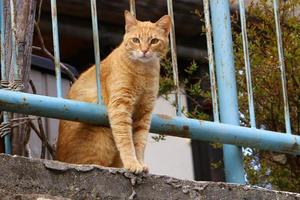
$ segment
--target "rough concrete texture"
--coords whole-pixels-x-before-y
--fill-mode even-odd
[[[199,182],[175,179],[170,177],[147,174],[134,175],[121,169],[101,168],[97,166],[85,165],[74,165],[62,163],[54,161],[31,159],[20,157],[4,155],[0,155],[0,200],[14,199],[23,200],[42,200],[89,199],[175,199],[224,200],[236,200],[240,199],[247,200],[289,200],[300,199],[300,194],[274,191],[242,185],[210,182]]]

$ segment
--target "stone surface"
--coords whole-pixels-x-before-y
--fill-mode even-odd
[[[275,191],[268,190],[260,188],[241,185],[210,182],[199,182],[175,179],[170,177],[147,174],[134,175],[121,169],[105,168],[89,165],[74,165],[62,163],[54,161],[31,159],[13,156],[0,155],[0,200],[10,199],[27,200],[31,199],[44,200],[89,199],[183,199],[216,200],[234,200],[238,199],[249,200],[282,200],[289,200],[300,199],[300,194]]]

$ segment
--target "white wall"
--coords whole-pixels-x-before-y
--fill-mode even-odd
[[[189,139],[179,138],[170,136],[166,136],[166,140],[157,142],[153,140],[151,136],[157,134],[150,134],[148,140],[146,151],[145,160],[150,169],[150,173],[166,175],[184,179],[194,179],[191,147]],[[33,70],[31,72],[31,78],[35,84],[38,94],[50,96],[56,96],[55,76]],[[154,113],[165,114],[173,116],[176,116],[176,111],[171,102],[168,101],[162,98],[159,98],[156,103]],[[54,119],[43,119],[44,121],[45,129],[51,144],[55,145],[57,139],[58,125],[58,120]],[[31,157],[40,157],[41,147],[41,142],[33,131],[30,138],[29,146]],[[62,83],[64,95],[66,93],[69,87],[69,81],[63,79]],[[186,105],[185,98],[183,98],[183,104]]]
[[[31,70],[31,77],[30,77],[33,81],[35,85],[37,92],[37,94],[42,95],[52,96],[55,97],[56,95],[56,86],[55,77],[46,73],[43,73],[35,70]],[[44,129],[48,137],[49,141],[51,145],[55,145],[56,144],[58,129],[58,120],[49,118],[43,118],[43,121]],[[32,130],[31,132],[30,139],[28,144],[31,157],[38,158],[40,157],[41,149],[41,144],[40,140],[36,134]],[[68,80],[62,79],[62,85],[63,93],[65,94],[68,90],[70,84]],[[47,158],[50,158],[48,154]]]
[[[194,179],[192,154],[191,147],[191,143],[190,139],[181,138],[177,137],[170,136],[166,136],[165,139],[158,142],[151,138],[152,135],[158,135],[156,134],[149,134],[148,142],[146,150],[145,161],[148,165],[150,169],[150,173],[157,174],[167,175],[178,178],[185,179]],[[172,104],[172,100],[168,101],[160,97],[157,101],[155,106],[154,113],[159,114],[164,114],[174,116],[176,116],[176,109]],[[186,106],[186,102],[184,97],[182,97],[183,105]]]

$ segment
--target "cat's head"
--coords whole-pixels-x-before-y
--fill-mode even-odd
[[[124,36],[123,42],[130,58],[130,59],[139,61],[144,63],[159,59],[161,57],[165,56],[167,51],[169,42],[168,37],[171,26],[171,20],[170,16],[166,15],[160,18],[157,22],[153,23],[148,21],[145,22],[139,21],[128,11],[125,11],[125,30],[126,32]]]

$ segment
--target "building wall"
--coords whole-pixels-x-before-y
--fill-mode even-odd
[[[189,139],[182,138],[170,136],[166,136],[164,140],[157,142],[151,137],[157,134],[150,134],[148,140],[148,145],[146,149],[145,162],[149,165],[150,173],[168,175],[178,178],[187,179],[194,179],[193,168],[193,162],[191,144],[191,140]],[[154,113],[159,114],[164,114],[172,116],[176,116],[176,108],[172,105],[174,98],[170,97],[168,101],[161,97],[157,99],[154,111]],[[184,106],[186,107],[186,100],[184,96],[182,96],[182,101]]]
[[[145,160],[150,169],[150,173],[166,175],[184,179],[194,179],[191,146],[189,139],[179,138],[170,136],[166,136],[165,140],[157,142],[151,137],[157,134],[150,134],[148,140],[146,151]],[[36,87],[38,94],[50,96],[56,96],[56,92],[55,77],[52,75],[33,70],[31,72],[31,77]],[[168,101],[162,98],[158,98],[155,108],[154,113],[165,114],[173,116],[176,116],[176,111],[172,103],[172,98]],[[57,139],[58,127],[58,120],[54,119],[47,119],[43,118],[45,130],[52,145],[55,145]],[[34,132],[32,132],[28,146],[30,152],[30,156],[36,158],[40,158],[41,146],[41,142]],[[62,79],[62,85],[64,95],[68,90],[70,84],[68,80]],[[184,106],[186,105],[185,98],[183,97]],[[46,157],[50,158],[49,155]]]

